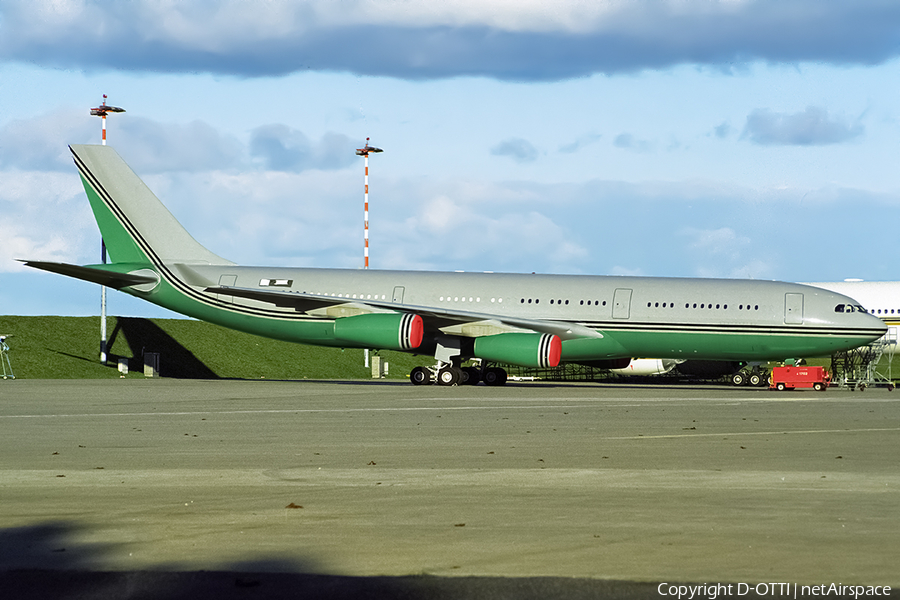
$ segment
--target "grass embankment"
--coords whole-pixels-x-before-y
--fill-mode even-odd
[[[324,379],[371,378],[371,369],[364,366],[363,350],[313,347],[268,339],[193,320],[175,319],[107,318],[109,363],[105,366],[99,362],[100,317],[0,316],[0,335],[12,335],[7,341],[10,347],[9,357],[16,377],[34,379],[85,379],[118,378],[117,362],[120,357],[129,359],[129,377],[143,377],[143,352],[158,352],[160,356],[160,374],[164,377],[194,378],[283,379]],[[379,355],[389,363],[389,378],[404,379],[415,365],[430,363],[432,359],[383,350]]]
[[[181,319],[108,318],[109,360],[107,366],[99,363],[99,317],[40,317],[0,316],[0,335],[13,335],[8,341],[13,372],[17,378],[42,379],[86,379],[119,378],[118,361],[120,357],[128,359],[129,377],[143,377],[143,352],[160,353],[160,373],[163,377],[205,379],[212,378],[260,379],[371,379],[371,369],[364,366],[363,350],[314,347],[268,339],[227,329],[200,321]],[[414,366],[432,364],[432,358],[382,350],[379,354],[389,365],[389,379],[405,379]],[[822,357],[808,362],[830,367],[830,359]],[[879,371],[886,373],[889,363],[886,356]],[[900,374],[899,364],[891,372]]]

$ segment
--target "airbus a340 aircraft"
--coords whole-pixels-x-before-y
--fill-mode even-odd
[[[549,368],[564,362],[610,367],[640,356],[724,360],[780,360],[791,357],[819,356],[865,344],[885,334],[885,325],[844,295],[798,284],[747,280],[460,273],[239,266],[212,253],[194,240],[110,146],[71,146],[90,203],[113,263],[83,266],[25,260],[29,266],[105,285],[198,319],[271,338],[324,346],[396,350],[434,357],[434,366],[416,367],[410,377],[415,384],[505,383],[507,373],[490,362]],[[461,368],[463,360],[481,358],[484,366]]]

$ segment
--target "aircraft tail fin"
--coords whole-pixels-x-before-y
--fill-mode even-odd
[[[112,260],[117,263],[154,264],[184,263],[189,264],[233,264],[208,250],[191,236],[136,174],[130,168],[112,147],[99,145],[71,145],[71,149],[96,220]]]

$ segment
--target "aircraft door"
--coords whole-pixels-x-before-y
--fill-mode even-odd
[[[227,275],[221,275],[219,279],[219,285],[222,286],[232,286],[232,287],[236,285],[237,275],[225,274]],[[226,302],[233,303],[233,296],[229,295],[217,294],[218,299]]]
[[[803,324],[803,308],[804,298],[803,294],[791,293],[785,294],[784,324]]]
[[[630,306],[632,295],[632,289],[620,288],[615,290],[614,296],[612,317],[615,319],[628,319],[630,316]]]
[[[403,299],[405,290],[405,286],[395,286],[393,290],[392,298],[392,302],[397,303],[403,303]]]

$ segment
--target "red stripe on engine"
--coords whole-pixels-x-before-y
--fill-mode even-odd
[[[409,340],[409,348],[418,348],[422,343],[424,335],[424,326],[423,319],[418,315],[412,315],[412,317],[409,328],[408,340]]]
[[[547,355],[547,363],[549,367],[555,367],[559,365],[561,357],[561,340],[557,335],[552,335],[549,341]]]

